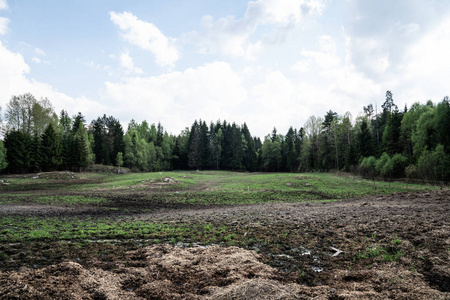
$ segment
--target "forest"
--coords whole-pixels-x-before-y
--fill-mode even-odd
[[[385,179],[404,178],[446,182],[450,180],[450,100],[446,96],[439,102],[414,103],[411,107],[398,108],[394,102],[392,92],[388,90],[380,111],[372,104],[362,107],[363,114],[354,120],[350,113],[339,114],[330,110],[322,116],[310,116],[302,128],[291,127],[284,135],[275,129],[263,138],[252,136],[248,125],[218,121],[207,124],[205,120],[196,120],[177,135],[168,134],[162,124],[131,121],[125,131],[116,117],[103,115],[88,123],[81,112],[72,117],[63,109],[58,116],[47,98],[38,100],[31,94],[12,96],[5,109],[2,131],[3,141],[0,140],[0,171],[4,173],[24,173],[59,170],[81,171],[94,163],[128,168],[135,172],[147,172],[167,170],[222,170],[276,172],[342,171],[355,173],[368,178],[381,177]]]

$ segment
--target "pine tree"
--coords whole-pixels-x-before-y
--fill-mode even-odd
[[[85,168],[89,165],[90,161],[89,159],[90,155],[90,147],[88,139],[88,135],[86,131],[82,125],[74,135],[73,142],[73,162],[74,166],[81,172],[83,168]]]
[[[294,139],[295,141],[295,134],[294,130],[291,125],[285,137],[285,142],[284,144],[286,156],[286,164],[285,169],[289,171],[290,172],[294,172],[297,168],[297,154],[295,148]]]
[[[8,165],[6,154],[6,147],[5,149],[4,144],[1,140],[0,143],[0,171],[4,170]]]
[[[42,154],[41,138],[37,132],[35,132],[35,133],[31,139],[31,153],[30,160],[31,158],[30,165],[30,171],[34,172],[38,172],[42,170],[43,167]]]
[[[52,124],[50,122],[47,126],[42,136],[42,141],[41,145],[42,153],[42,158],[41,160],[42,164],[42,168],[47,171],[51,171],[56,170],[60,167],[62,163],[61,154],[61,150],[60,141]]]
[[[401,124],[403,116],[403,113],[399,112],[398,109],[394,109],[391,114],[386,125],[382,138],[382,142],[383,150],[390,155],[394,155],[396,153],[403,153],[404,146],[401,139],[400,140],[401,134]]]
[[[368,124],[367,120],[364,118],[361,123],[360,130],[357,136],[358,148],[360,156],[364,157],[368,157],[373,155],[374,153],[374,149],[372,135],[370,130]]]
[[[6,133],[4,141],[4,146],[7,152],[6,151],[7,160],[8,164],[7,171],[11,173],[24,173],[30,171],[31,163],[32,150],[31,145],[31,135],[25,132],[17,130],[11,130]]]
[[[200,144],[199,146],[200,140],[200,127],[196,120],[195,119],[194,123],[191,128],[189,137],[188,146],[188,167],[192,169],[200,169],[201,167]]]
[[[200,120],[199,144],[199,152],[200,158],[199,156],[200,164],[202,169],[209,169],[211,168],[210,141],[210,134],[208,128],[205,121],[201,122]]]
[[[255,142],[251,135],[247,125],[248,124],[244,123],[241,130],[243,137],[243,144],[245,140],[245,150],[243,147],[243,161],[244,169],[248,171],[252,171],[252,172],[257,170],[257,153],[255,145]]]

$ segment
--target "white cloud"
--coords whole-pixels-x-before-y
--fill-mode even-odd
[[[271,43],[282,42],[286,33],[303,20],[306,15],[321,14],[323,7],[322,1],[318,0],[287,0],[283,1],[271,0],[259,0],[254,2],[250,1],[248,4],[247,10],[243,18],[237,19],[233,16],[229,16],[215,20],[212,16],[203,16],[201,23],[203,31],[199,32],[194,31],[183,35],[183,40],[195,44],[201,53],[207,54],[220,53],[234,57],[240,57],[252,60],[256,59],[257,55],[263,51],[263,42]],[[256,42],[251,42],[251,39],[255,34],[259,25],[268,24],[275,27],[272,33],[275,37],[265,34],[261,37],[258,36]]]
[[[0,41],[0,107],[6,108],[7,104],[13,95],[20,95],[26,93],[32,93],[38,99],[45,97],[49,99],[53,105],[58,114],[62,109],[66,109],[71,114],[75,114],[79,111],[85,113],[91,112],[95,114],[100,111],[108,111],[106,107],[85,97],[74,98],[57,91],[49,85],[33,79],[28,79],[26,75],[30,73],[30,68],[26,63],[22,55],[8,50]],[[94,115],[88,117],[97,117]]]
[[[8,5],[6,0],[0,0],[0,10],[7,9],[8,9]]]
[[[303,58],[293,65],[291,69],[298,72],[297,80],[301,87],[299,89],[300,98],[305,99],[305,94],[310,97],[305,109],[310,112],[311,115],[322,116],[330,109],[340,114],[350,111],[355,117],[361,111],[364,101],[370,102],[375,97],[381,93],[382,89],[381,85],[377,83],[355,68],[351,61],[339,58],[339,50],[336,42],[331,36],[323,36],[319,38],[319,49],[315,51],[302,51],[301,54]],[[346,47],[347,43],[341,43]]]
[[[8,27],[9,19],[4,17],[0,17],[0,35],[6,34],[8,30]]]
[[[128,72],[141,74],[142,73],[143,73],[142,69],[139,68],[135,66],[134,65],[133,61],[128,52],[125,52],[120,55],[120,62],[122,67],[126,68]]]
[[[259,22],[264,23],[296,24],[302,21],[305,15],[310,14],[320,14],[324,7],[323,1],[315,0],[308,1],[300,0],[286,0],[282,1],[274,0],[260,0],[253,2],[249,2],[247,13],[251,10],[256,12],[255,15],[258,15]]]
[[[157,64],[161,66],[173,66],[180,56],[178,51],[174,44],[176,39],[166,37],[154,24],[140,20],[135,16],[128,12],[120,13],[110,12],[111,19],[123,32],[122,36],[126,41],[143,49],[152,52],[155,56]]]
[[[177,134],[186,126],[191,125],[194,119],[202,119],[208,122],[220,119],[241,124],[246,122],[254,136],[265,137],[275,126],[281,134],[285,134],[291,125],[299,129],[310,115],[322,116],[330,109],[342,114],[349,110],[355,117],[362,110],[362,106],[367,104],[360,101],[371,101],[373,96],[381,93],[380,86],[355,69],[352,65],[339,58],[337,46],[332,38],[325,36],[318,41],[321,47],[318,51],[306,51],[302,53],[302,64],[307,65],[309,69],[308,73],[298,73],[291,77],[279,70],[275,70],[262,66],[248,66],[241,70],[233,69],[229,63],[223,62],[209,63],[197,68],[191,68],[181,72],[171,72],[158,76],[129,78],[120,82],[106,82],[102,98],[111,100],[115,110],[114,115],[119,115],[120,119],[129,121],[132,117],[138,121],[160,122],[171,132]]]
[[[430,98],[434,101],[439,101],[445,96],[450,94],[449,81],[450,83],[450,61],[448,58],[448,52],[450,48],[450,20],[446,19],[421,39],[412,45],[405,54],[405,63],[399,70],[400,74],[395,74],[391,79],[393,84],[403,90],[401,97],[411,103],[415,101],[423,102]]]
[[[46,60],[42,60],[42,59],[37,57],[33,57],[32,60],[32,62],[39,64],[43,63],[44,64],[49,64],[50,62]]]
[[[290,68],[293,70],[297,72],[303,73],[307,73],[310,69],[312,64],[311,61],[312,60],[306,59],[298,61]]]
[[[35,53],[40,56],[44,56],[45,54],[45,53],[42,49],[38,48],[35,48]]]
[[[394,27],[401,35],[408,38],[408,37],[412,37],[418,33],[420,31],[421,27],[419,24],[415,23],[401,24],[403,23],[397,22]]]
[[[390,52],[390,46],[382,39],[375,37],[353,38],[347,36],[347,49],[350,60],[363,72],[364,72],[369,76],[376,76],[377,79],[386,72],[391,65]]]
[[[192,123],[194,119],[202,119],[208,121],[222,118],[235,120],[234,114],[239,108],[240,103],[246,99],[246,91],[241,85],[242,80],[238,74],[232,70],[228,63],[220,62],[214,62],[194,69],[188,69],[183,72],[172,72],[153,77],[142,77],[130,78],[120,83],[106,82],[103,98],[110,99],[114,102],[113,106],[119,114],[128,116],[128,120],[132,118],[136,120],[147,120],[151,122],[161,121],[168,129],[173,128],[173,133],[178,134],[180,130]]]

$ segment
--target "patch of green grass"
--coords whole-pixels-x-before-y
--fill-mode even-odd
[[[404,256],[402,251],[400,250],[399,250],[394,253],[395,254],[384,253],[383,256],[384,261],[397,261],[403,256]]]
[[[273,202],[328,201],[371,195],[389,194],[396,192],[409,192],[417,190],[428,190],[434,188],[426,185],[407,185],[400,183],[375,182],[354,177],[328,173],[249,173],[218,171],[203,171],[195,172],[178,171],[174,172],[133,173],[127,174],[98,174],[82,173],[78,175],[79,180],[74,180],[67,184],[41,179],[31,179],[11,178],[11,184],[6,191],[53,190],[63,187],[65,191],[76,191],[84,196],[41,196],[36,199],[28,194],[17,194],[9,193],[2,198],[1,203],[12,203],[16,200],[50,204],[101,203],[105,200],[96,195],[100,193],[118,190],[129,193],[137,192],[148,189],[152,189],[152,194],[165,201],[178,203],[208,205],[212,204],[219,205],[262,203]],[[177,184],[169,184],[153,185],[159,183],[166,177],[173,178]]]
[[[395,246],[396,244],[396,246],[401,244],[402,240],[398,238],[395,238],[392,242]]]
[[[231,234],[224,236],[224,241],[227,242],[235,239],[236,235],[235,233],[231,233]]]
[[[401,249],[396,251],[392,254],[387,251],[379,246],[371,248],[368,248],[365,250],[358,253],[354,260],[359,259],[367,259],[372,258],[382,257],[384,261],[397,261],[404,255]]]
[[[173,242],[191,240],[209,240],[216,241],[228,228],[224,226],[219,227],[209,224],[167,224],[152,222],[136,221],[124,219],[117,220],[112,218],[87,218],[83,219],[77,218],[47,218],[43,219],[38,217],[5,217],[0,220],[0,242],[21,242],[41,240],[80,240],[129,239],[134,240],[139,239],[165,241],[169,241]]]

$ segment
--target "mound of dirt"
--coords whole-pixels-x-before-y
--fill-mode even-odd
[[[76,173],[67,171],[63,171],[59,172],[55,171],[56,172],[45,172],[34,174],[27,176],[36,179],[49,179],[64,180],[77,179],[78,175]]]
[[[107,173],[122,174],[126,174],[131,173],[131,170],[129,168],[121,167],[119,168],[115,166],[111,166],[94,164],[87,167],[85,171],[87,172],[94,173]]]
[[[186,293],[191,295],[198,294],[210,294],[210,287],[222,287],[227,286],[245,279],[258,278],[275,278],[276,274],[276,270],[261,262],[259,255],[254,252],[235,247],[224,248],[217,246],[203,248],[199,247],[189,248],[181,248],[165,245],[151,247],[145,248],[143,255],[147,264],[147,270],[152,276],[154,280],[137,288],[136,294],[142,296],[152,294],[157,297],[163,297],[169,293],[174,296],[181,293]]]
[[[71,262],[66,262],[40,269],[31,270],[27,269],[17,272],[0,273],[0,298],[16,299],[49,299],[53,298],[76,299],[228,299],[232,298],[237,299],[257,298],[262,299],[295,299],[302,290],[302,286],[295,284],[283,284],[277,280],[277,270],[261,262],[261,257],[255,252],[234,247],[224,248],[216,246],[208,247],[182,248],[166,245],[156,245],[128,253],[131,259],[139,266],[127,267],[123,265],[112,271],[103,270],[95,267],[86,268],[77,263]],[[309,291],[308,295],[318,295],[319,293]]]
[[[170,185],[178,184],[180,182],[179,181],[171,177],[161,177],[163,178],[152,179],[142,180],[141,183],[142,186],[148,187],[153,188],[151,187],[162,188],[163,186]]]
[[[0,298],[5,299],[178,299],[357,299],[383,299],[387,298],[410,299],[445,299],[448,294],[432,289],[426,285],[423,275],[405,270],[386,266],[371,270],[336,270],[328,283],[318,286],[306,286],[295,283],[280,282],[277,270],[261,262],[261,257],[256,252],[234,247],[225,248],[217,246],[205,247],[183,248],[167,245],[156,245],[129,252],[127,261],[118,264],[117,269],[105,270],[92,266],[87,268],[73,262],[66,262],[40,269],[24,269],[18,272],[0,273]]]

